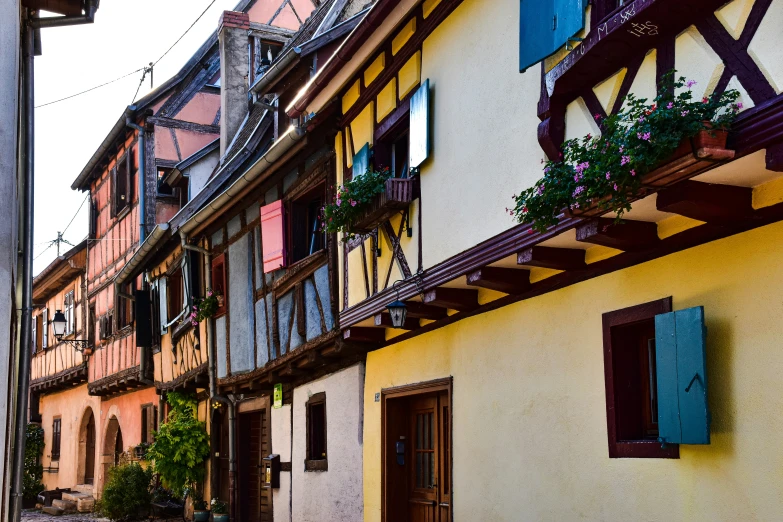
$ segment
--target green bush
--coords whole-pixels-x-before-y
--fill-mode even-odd
[[[38,494],[45,489],[42,483],[43,467],[39,461],[44,449],[44,431],[42,427],[36,424],[28,424],[26,431],[25,454],[23,484],[23,498],[26,503],[35,503]]]
[[[163,485],[171,490],[175,496],[182,498],[185,488],[201,482],[204,477],[204,464],[210,453],[210,442],[205,423],[197,419],[197,401],[193,396],[172,392],[165,398],[171,407],[167,420],[155,434],[153,443],[147,451],[147,458],[154,462],[155,472],[159,474]]]
[[[136,462],[128,464],[117,466],[110,470],[108,480],[105,486],[102,497],[96,508],[102,515],[114,521],[123,521],[132,520],[146,516],[149,511],[152,498],[151,490],[153,474],[151,469],[145,469]]]

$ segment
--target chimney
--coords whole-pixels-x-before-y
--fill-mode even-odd
[[[220,55],[221,77],[221,108],[220,147],[221,157],[225,154],[227,148],[237,132],[248,111],[248,31],[250,27],[249,14],[241,12],[224,11],[220,18],[218,31]]]

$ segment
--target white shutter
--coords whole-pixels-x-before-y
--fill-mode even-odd
[[[45,349],[48,347],[48,333],[49,329],[48,314],[48,309],[44,309],[42,314],[43,332],[42,348]]]
[[[166,326],[169,321],[167,311],[167,277],[160,277],[157,281],[160,299],[159,303],[160,317],[160,324],[161,334],[167,333],[167,328]]]

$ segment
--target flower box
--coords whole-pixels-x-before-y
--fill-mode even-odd
[[[385,181],[385,191],[375,197],[372,203],[366,208],[362,214],[351,226],[351,231],[357,234],[365,234],[369,233],[402,209],[406,209],[415,198],[417,189],[416,179],[408,178],[391,178]]]
[[[671,156],[656,168],[642,176],[642,188],[637,197],[642,197],[683,180],[691,178],[718,165],[734,158],[735,151],[726,148],[728,130],[719,130],[705,129],[692,138],[683,140]],[[593,200],[593,204],[583,208],[566,210],[565,214],[570,217],[598,217],[612,210],[599,204],[612,198],[607,197],[600,200]]]

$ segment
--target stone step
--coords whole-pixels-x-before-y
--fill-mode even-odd
[[[53,506],[43,507],[42,512],[43,512],[47,514],[56,516],[60,516],[64,514],[64,511],[60,508],[58,508]]]
[[[70,501],[75,503],[79,512],[93,512],[95,501],[92,495],[73,491],[69,493],[64,492],[61,498],[65,501]]]
[[[63,510],[66,514],[75,513],[77,512],[77,503],[72,501],[56,499],[52,501],[52,507],[59,508]]]
[[[94,490],[93,489],[93,485],[89,484],[80,484],[82,485],[77,485],[71,488],[72,490],[90,495],[93,495]]]

